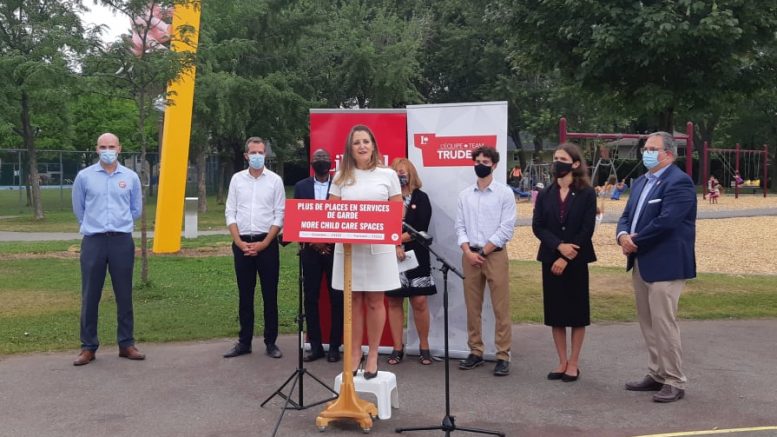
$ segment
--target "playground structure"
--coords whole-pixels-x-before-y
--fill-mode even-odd
[[[574,132],[567,131],[567,121],[565,117],[562,117],[559,122],[559,143],[563,143],[571,139],[614,140],[631,139],[642,140],[647,138],[649,134],[602,133]],[[592,169],[592,181],[596,182],[596,177],[600,168],[609,168],[610,175],[615,174],[617,179],[617,173],[618,168],[614,161],[618,159],[617,155],[617,151],[611,151],[608,146],[603,145],[599,145],[597,157]],[[689,121],[686,125],[686,134],[673,134],[674,141],[681,140],[685,142],[685,157],[692,157],[693,151],[693,137],[694,127],[693,123]],[[685,172],[690,176],[692,176],[693,159],[685,159]],[[618,178],[620,180],[626,178]]]
[[[762,150],[756,149],[742,149],[738,142],[733,149],[715,148],[710,148],[707,142],[703,143],[703,157],[702,180],[707,181],[710,176],[710,158],[713,156],[722,163],[722,172],[719,179],[725,188],[733,188],[735,197],[738,198],[740,190],[747,188],[755,191],[761,187],[763,191],[763,197],[767,197],[768,187],[768,146],[764,145]],[[706,182],[703,186],[704,197],[709,193]],[[740,166],[743,157],[744,159],[744,169]],[[731,165],[731,157],[733,153],[734,165]],[[743,175],[737,181],[737,175]]]

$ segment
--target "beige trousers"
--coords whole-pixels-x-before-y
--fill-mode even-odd
[[[463,271],[465,278],[463,282],[464,288],[464,295],[467,312],[468,345],[472,354],[482,357],[485,350],[482,337],[482,309],[486,283],[488,284],[495,318],[495,331],[496,359],[510,361],[512,325],[510,314],[510,300],[508,259],[507,250],[502,250],[488,255],[484,264],[480,267],[476,267],[469,264],[464,256],[462,256]]]
[[[655,282],[644,282],[639,273],[638,261],[635,261],[632,276],[637,311],[641,329],[648,349],[649,357],[649,374],[655,381],[685,390],[687,379],[682,370],[682,352],[680,332],[676,317],[679,299],[685,284],[686,280],[679,280]]]

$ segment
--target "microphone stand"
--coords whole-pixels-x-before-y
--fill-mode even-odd
[[[304,272],[302,260],[302,251],[304,250],[301,246],[297,254],[299,258],[298,297],[298,313],[296,319],[298,326],[298,367],[286,381],[271,395],[260,404],[263,408],[274,396],[279,396],[286,400],[277,421],[272,435],[275,436],[279,428],[286,409],[302,410],[337,399],[338,393],[336,392],[324,382],[314,375],[303,366],[303,353],[304,345],[302,335],[304,328],[303,323],[305,316],[303,309],[303,294]],[[309,376],[320,385],[327,389],[333,396],[329,398],[305,405],[303,395],[304,375]],[[291,400],[296,387],[298,387],[298,401]],[[291,381],[291,385],[288,394],[284,393],[283,390]],[[289,243],[284,242],[284,246]]]
[[[431,245],[433,238],[423,231],[418,231],[411,226],[403,222],[403,229],[411,235],[415,241],[422,245],[430,251],[442,265],[439,269],[443,274],[444,347],[444,367],[445,411],[445,415],[440,426],[396,428],[395,433],[432,430],[439,430],[445,432],[446,437],[449,437],[452,432],[459,431],[505,437],[504,433],[498,431],[494,431],[472,428],[459,427],[455,424],[455,420],[450,411],[450,398],[449,349],[448,294],[448,271],[451,271],[463,280],[464,278],[463,274],[452,265],[442,256],[432,249]]]

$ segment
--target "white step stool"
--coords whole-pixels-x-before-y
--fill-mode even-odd
[[[353,377],[354,387],[356,392],[373,394],[376,398],[377,402],[378,417],[382,420],[386,420],[391,418],[391,408],[397,408],[399,407],[396,377],[394,373],[385,371],[378,371],[378,375],[374,378],[368,380],[363,377],[363,370],[359,370],[357,376]],[[336,376],[334,384],[334,390],[339,394],[342,381],[342,372]]]

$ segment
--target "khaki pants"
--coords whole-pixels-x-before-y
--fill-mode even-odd
[[[482,357],[485,350],[482,337],[482,309],[486,282],[488,282],[495,319],[495,342],[497,351],[496,359],[510,361],[512,324],[510,314],[510,304],[508,258],[507,250],[490,253],[482,267],[475,267],[469,264],[463,255],[462,261],[464,278],[464,295],[467,313],[468,345],[472,354]]]
[[[649,352],[649,374],[655,381],[685,390],[687,379],[682,370],[682,352],[680,332],[676,317],[679,298],[684,287],[686,280],[681,280],[654,282],[644,282],[639,273],[638,262],[635,261],[632,275],[637,311],[641,329]]]

